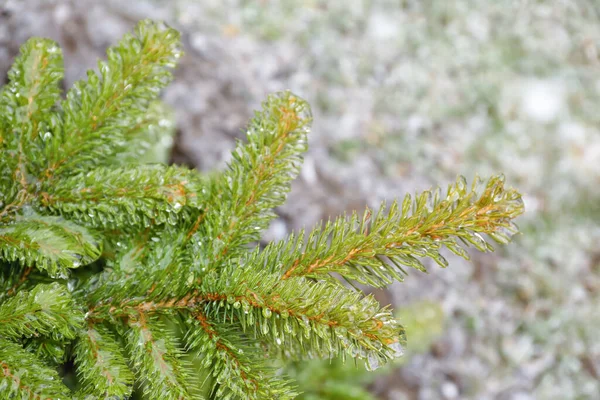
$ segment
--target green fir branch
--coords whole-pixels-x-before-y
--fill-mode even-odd
[[[200,299],[205,302],[204,311],[209,318],[240,323],[243,330],[259,338],[286,349],[302,349],[303,353],[311,357],[330,356],[337,354],[347,354],[353,357],[368,359],[373,366],[385,363],[399,354],[405,341],[404,330],[394,318],[387,307],[382,308],[373,297],[349,290],[338,284],[312,281],[301,277],[282,280],[278,274],[257,273],[251,267],[226,268],[228,280],[219,279],[218,273],[207,275],[202,284]]]
[[[29,277],[34,269],[33,267],[26,267],[14,262],[8,262],[4,260],[0,262],[0,303],[7,298],[13,296],[16,292],[22,288],[27,288],[30,283]]]
[[[126,226],[146,227],[163,223],[176,224],[182,213],[189,213],[191,208],[198,208],[199,200],[197,195],[201,181],[195,172],[183,167],[156,165],[133,165],[128,167],[112,168],[97,168],[90,172],[61,180],[46,192],[41,193],[40,205],[51,212],[84,221],[89,226],[115,229]]]
[[[98,306],[105,306],[106,299],[110,299],[110,304],[126,304],[130,298],[158,301],[166,301],[175,297],[183,297],[192,290],[196,282],[195,276],[191,270],[193,266],[189,262],[184,252],[188,237],[186,232],[178,231],[171,226],[165,226],[161,229],[149,230],[139,236],[137,241],[125,242],[117,242],[117,253],[108,268],[87,283],[83,289],[88,304]]]
[[[83,325],[84,315],[76,305],[64,286],[57,283],[50,284],[39,284],[30,291],[20,291],[13,297],[0,304],[0,337],[15,339],[23,337],[31,337],[46,336],[58,341],[75,338],[77,330]]]
[[[129,368],[121,346],[109,329],[101,324],[91,325],[81,331],[74,349],[75,363],[82,388],[80,392],[83,396],[94,396],[98,398],[126,398],[131,395],[134,379],[133,374]]]
[[[31,38],[21,48],[20,53],[8,74],[9,82],[3,89],[0,96],[0,106],[2,110],[0,114],[0,149],[8,155],[0,159],[0,169],[3,181],[9,177],[19,182],[21,189],[27,188],[32,174],[39,172],[39,160],[43,160],[43,143],[51,137],[51,132],[60,122],[59,118],[51,111],[60,99],[61,91],[59,84],[63,77],[63,66],[62,51],[55,42],[47,39]]]
[[[127,347],[131,367],[143,389],[144,395],[152,398],[168,400],[180,400],[189,398],[189,384],[190,380],[187,375],[181,355],[173,337],[158,319],[147,316],[144,312],[131,317],[124,336]]]
[[[95,305],[88,314],[95,321],[113,321],[138,315],[174,315],[180,312],[205,315],[212,320],[240,324],[243,331],[279,346],[283,345],[303,349],[305,354],[315,357],[346,353],[352,357],[365,358],[374,366],[382,364],[399,355],[405,342],[404,330],[393,317],[388,307],[382,308],[373,297],[349,290],[340,285],[326,282],[313,282],[302,277],[282,280],[278,274],[256,274],[251,268],[230,268],[226,270],[227,280],[219,279],[219,274],[215,272],[205,277],[199,290],[191,292],[183,298],[173,298],[161,301],[156,301],[134,295],[116,304],[112,301]]]
[[[8,341],[4,339],[0,338],[0,391],[2,398],[18,400],[45,399],[67,399],[71,398],[69,389],[63,384],[56,370],[47,366],[40,360],[17,344]]]
[[[98,63],[99,74],[93,71],[88,71],[88,80],[77,82],[72,90],[67,93],[67,99],[62,103],[63,115],[63,129],[48,148],[49,165],[45,175],[48,180],[58,175],[73,175],[99,165],[110,155],[125,149],[128,144],[126,134],[147,111],[151,102],[156,99],[161,89],[171,81],[171,70],[182,54],[178,32],[161,24],[150,21],[143,21],[137,25],[134,34],[127,34],[117,46],[107,49],[108,61]],[[106,140],[109,134],[111,140]]]
[[[328,359],[300,360],[283,364],[283,371],[297,381],[303,392],[297,400],[334,400],[338,399],[351,400],[376,400],[376,395],[368,392],[368,387],[377,380],[393,374],[397,368],[409,362],[413,356],[427,352],[436,341],[443,335],[444,321],[444,315],[440,304],[428,300],[409,304],[396,312],[397,318],[402,322],[409,334],[409,344],[403,357],[398,359],[375,372],[366,374],[364,371],[363,362],[348,362],[339,357]]]
[[[64,73],[62,52],[56,43],[48,39],[36,38],[31,38],[21,47],[19,55],[8,73],[9,82],[2,90],[0,103],[7,112],[3,113],[1,119],[6,123],[10,123],[14,128],[19,129],[19,133],[28,135],[27,139],[32,140],[36,139],[40,133],[40,125],[46,123],[51,116],[50,111],[60,99],[61,93],[59,85]]]
[[[91,263],[101,255],[102,243],[98,236],[85,228],[60,217],[38,215],[30,213],[25,216],[17,216],[14,222],[8,225],[0,225],[0,253],[5,260],[20,262],[24,266],[35,265],[38,269],[46,271],[50,276],[66,276],[67,269],[74,268]]]
[[[290,182],[299,172],[302,156],[307,148],[307,135],[312,120],[310,108],[306,102],[288,91],[277,95],[271,95],[250,123],[247,129],[248,144],[239,144],[232,154],[232,159],[227,169],[212,188],[210,197],[207,203],[207,214],[202,223],[202,228],[195,236],[194,242],[204,246],[197,251],[207,254],[213,260],[205,269],[217,268],[218,263],[243,252],[243,246],[259,239],[261,232],[275,216],[273,208],[283,203],[290,188]]]
[[[444,197],[439,189],[433,192],[425,191],[413,201],[411,196],[407,195],[401,205],[395,201],[389,208],[384,205],[376,212],[368,209],[361,217],[355,213],[349,218],[341,217],[313,230],[307,235],[303,231],[280,242],[269,245],[264,251],[255,253],[249,263],[282,270],[282,280],[297,276],[320,278],[335,272],[347,279],[377,287],[384,286],[396,280],[402,280],[406,274],[404,267],[410,267],[426,272],[425,268],[419,258],[428,257],[444,268],[449,264],[441,253],[442,246],[468,260],[469,256],[463,247],[470,245],[481,251],[494,250],[482,235],[486,234],[498,243],[507,243],[518,230],[512,220],[523,212],[523,203],[519,194],[512,189],[504,189],[504,177],[493,177],[484,186],[477,177],[470,191],[464,178],[460,177],[455,184],[450,185]]]
[[[188,351],[197,351],[203,367],[209,371],[214,379],[214,385],[211,391],[216,398],[226,398],[231,395],[235,398],[260,399],[293,399],[298,394],[287,379],[277,376],[277,371],[265,362],[264,356],[251,340],[229,325],[213,322],[201,311],[197,309],[194,313],[195,322],[191,324],[186,339]]]
[[[69,345],[67,341],[63,340],[55,340],[44,337],[33,337],[26,340],[23,344],[24,348],[35,356],[49,365],[61,365],[67,362],[67,359],[69,355],[68,349]]]
[[[135,119],[134,124],[126,129],[123,134],[126,143],[120,152],[115,154],[112,158],[108,159],[106,163],[112,165],[119,165],[142,164],[152,162],[167,162],[167,159],[155,160],[158,151],[165,149],[170,149],[175,131],[174,117],[173,111],[160,101],[153,101],[149,106],[146,112]]]

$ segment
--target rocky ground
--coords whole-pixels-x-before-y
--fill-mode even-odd
[[[269,92],[290,88],[313,104],[315,122],[302,175],[265,239],[270,240],[343,211],[378,205],[380,201],[454,180],[458,173],[471,177],[504,171],[508,182],[524,192],[527,212],[519,222],[524,234],[513,244],[490,255],[475,255],[471,264],[450,257],[452,267],[426,275],[413,274],[405,283],[392,286],[387,299],[402,308],[424,298],[440,302],[448,318],[444,335],[428,353],[415,357],[391,378],[381,379],[371,389],[383,399],[593,399],[600,393],[600,248],[600,162],[600,5],[592,0],[485,2],[474,0],[329,0],[265,0],[254,2],[239,0],[104,1],[0,0],[0,77],[6,73],[21,43],[35,34],[56,39],[64,49],[67,87],[95,66],[95,60],[140,18],[162,19],[182,31],[186,52],[173,84],[163,94],[176,113],[179,130],[173,160],[206,170],[222,167],[251,112]]]

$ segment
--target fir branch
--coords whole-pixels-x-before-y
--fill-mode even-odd
[[[208,212],[202,223],[202,229],[195,234],[194,243],[200,242],[205,245],[201,250],[215,260],[206,269],[216,268],[218,263],[225,259],[239,255],[243,250],[243,246],[259,239],[260,231],[266,228],[270,220],[275,216],[272,209],[283,203],[289,190],[291,181],[298,173],[302,159],[301,155],[307,148],[307,134],[311,120],[310,108],[306,102],[288,92],[284,92],[276,95],[271,95],[263,105],[263,110],[255,115],[247,130],[248,145],[239,144],[232,154],[233,158],[227,170],[219,179],[212,189],[211,196],[207,203]]]
[[[2,110],[0,114],[0,149],[11,156],[0,158],[0,171],[4,179],[11,177],[20,184],[21,188],[27,188],[30,173],[36,173],[39,168],[38,161],[43,159],[41,151],[43,142],[51,136],[50,131],[60,122],[51,110],[60,99],[61,91],[58,85],[63,76],[63,62],[61,50],[55,42],[47,39],[31,38],[21,47],[20,53],[8,74],[9,82],[3,89],[0,98],[0,106]],[[38,168],[32,168],[35,164]]]
[[[3,113],[1,118],[23,133],[29,133],[28,139],[33,140],[38,137],[40,124],[47,122],[49,112],[60,99],[61,91],[58,84],[63,77],[64,70],[63,65],[62,52],[56,43],[48,39],[36,38],[31,38],[20,48],[20,55],[16,59],[11,69],[8,73],[9,83],[3,88],[0,103],[8,112]]]
[[[75,305],[65,287],[57,283],[50,284],[39,284],[30,291],[20,291],[13,297],[0,304],[0,337],[13,338],[47,336],[55,340],[72,339],[76,336],[76,331],[82,326],[84,315]]]
[[[195,276],[192,272],[193,265],[189,263],[184,251],[188,239],[186,233],[168,225],[156,230],[148,230],[135,241],[117,243],[117,253],[109,268],[89,282],[82,289],[89,305],[99,305],[104,303],[105,299],[110,299],[114,305],[133,297],[148,298],[158,301],[174,297],[183,297],[192,289],[195,282]]]
[[[404,330],[392,316],[387,307],[381,308],[375,299],[346,289],[342,286],[321,282],[312,282],[300,277],[281,282],[278,275],[250,277],[250,273],[229,273],[227,283],[212,292],[194,292],[179,300],[175,298],[159,302],[133,297],[120,304],[101,304],[87,312],[93,321],[116,321],[141,315],[176,315],[180,313],[190,313],[197,318],[203,314],[207,320],[237,325],[250,335],[278,347],[285,346],[285,355],[319,357],[346,354],[354,358],[364,358],[372,369],[402,354],[402,347],[405,343]],[[216,288],[218,284],[212,280],[206,287]]]
[[[185,237],[167,232],[143,246],[145,253],[157,248],[160,253],[149,256],[145,262],[137,261],[138,264],[150,265],[156,275],[149,271],[144,271],[145,278],[131,273],[125,281],[133,284],[137,293],[151,289],[153,298],[164,298],[178,293],[183,296],[190,288],[189,284],[195,281],[194,271],[200,275],[217,266],[220,258],[226,254],[230,243],[236,250],[243,244],[258,238],[259,231],[266,226],[274,214],[270,209],[284,200],[289,187],[289,181],[297,171],[301,153],[306,147],[306,131],[311,118],[307,103],[288,93],[272,96],[263,106],[263,112],[258,114],[250,125],[248,132],[249,144],[237,147],[231,167],[220,180],[224,186],[216,185],[208,190],[204,186],[197,191],[203,193],[207,191],[213,194],[206,201],[208,211],[199,215],[195,222],[190,226]],[[122,273],[121,278],[107,279],[123,284]],[[132,258],[126,257],[126,263],[130,263]],[[209,240],[211,235],[216,236],[214,241]],[[144,286],[144,282],[151,282],[150,286]],[[120,295],[112,292],[111,297]],[[166,256],[173,256],[168,262]],[[119,290],[122,294],[131,292]],[[235,242],[242,239],[243,243]],[[253,188],[249,194],[248,188]],[[179,273],[173,274],[176,269]]]
[[[126,139],[126,132],[136,125],[136,120],[145,114],[151,102],[156,99],[160,91],[171,79],[171,70],[182,53],[180,47],[179,33],[163,25],[150,21],[142,21],[137,26],[133,35],[127,34],[118,45],[108,49],[108,62],[98,62],[99,75],[93,71],[88,71],[88,80],[77,82],[72,90],[67,93],[67,98],[62,104],[64,125],[61,133],[54,138],[47,154],[50,161],[45,176],[46,180],[58,175],[73,175],[104,163],[109,156],[125,149],[129,143]]]
[[[230,326],[211,322],[199,309],[194,313],[195,319],[193,324],[189,324],[189,330],[185,339],[188,351],[199,351],[199,355],[202,359],[202,366],[210,371],[215,380],[215,385],[212,391],[217,398],[226,398],[231,395],[236,398],[255,399],[293,399],[298,394],[288,381],[276,375],[276,370],[266,364],[264,356],[256,346],[252,346],[252,342]]]
[[[100,302],[89,310],[88,315],[92,321],[113,321],[134,318],[138,315],[176,315],[181,312],[196,315],[203,313],[209,320],[241,324],[242,329],[255,337],[267,340],[277,345],[298,346],[314,356],[330,356],[345,351],[353,357],[368,358],[374,363],[383,363],[397,356],[404,341],[404,332],[387,307],[382,308],[373,297],[349,290],[340,285],[326,282],[314,282],[301,277],[282,281],[278,274],[257,274],[250,268],[230,268],[225,269],[227,280],[222,280],[216,272],[206,275],[198,290],[190,292],[183,298],[177,297],[160,301],[133,295],[120,302]]]
[[[143,388],[144,395],[153,399],[176,400],[182,400],[190,398],[188,391],[188,387],[190,380],[186,372],[177,347],[172,334],[166,331],[159,320],[144,313],[140,313],[131,317],[124,336],[129,354],[130,364],[139,382]]]
[[[29,283],[28,278],[34,268],[32,267],[24,267],[18,263],[4,262],[0,262],[0,303],[5,299],[12,296],[22,287]]]
[[[83,227],[59,217],[49,216],[40,216],[30,212],[24,216],[17,216],[14,222],[9,225],[0,226],[0,254],[5,260],[18,261],[25,266],[35,265],[38,269],[46,271],[50,276],[65,276],[68,269],[88,264],[100,257],[102,243],[97,235]]]
[[[468,255],[457,239],[465,245],[471,244],[481,251],[494,250],[481,235],[486,234],[499,243],[507,243],[517,230],[512,220],[523,212],[523,205],[520,195],[512,189],[505,189],[503,176],[491,178],[484,186],[477,178],[470,191],[462,177],[450,185],[444,197],[439,189],[432,193],[427,191],[416,197],[414,203],[410,195],[406,196],[401,206],[396,201],[388,208],[384,206],[375,214],[369,209],[361,216],[355,213],[349,218],[342,217],[328,223],[322,228],[316,228],[306,236],[304,232],[268,246],[263,252],[255,252],[249,263],[270,268],[274,272],[282,269],[282,279],[300,276],[323,278],[332,273],[338,273],[347,279],[377,287],[386,285],[395,280],[402,280],[406,273],[402,266],[412,267],[425,272],[425,268],[418,257],[429,257],[445,268],[448,263],[440,251],[443,246],[458,255],[467,259]]]
[[[69,343],[64,340],[55,340],[44,337],[34,337],[26,340],[23,345],[26,350],[34,355],[39,359],[45,362],[49,365],[61,365],[65,363],[69,355],[68,351]]]
[[[126,398],[131,395],[134,378],[132,373],[122,352],[122,346],[113,336],[109,329],[101,324],[91,325],[81,332],[74,348],[75,363],[82,388],[80,393],[85,396],[96,396],[96,398]]]
[[[298,345],[314,355],[327,356],[346,352],[353,357],[371,358],[371,362],[384,362],[395,357],[399,346],[403,345],[404,331],[387,308],[382,308],[373,297],[349,290],[340,285],[326,282],[314,282],[301,277],[282,280],[278,274],[256,273],[252,267],[226,268],[227,280],[220,279],[216,273],[205,276],[200,289],[204,312],[212,319],[241,323],[243,329],[258,338],[262,338],[279,346]]]
[[[26,400],[70,399],[70,391],[62,382],[57,372],[53,369],[48,367],[33,355],[16,344],[0,338],[0,392],[5,399]]]
[[[128,167],[112,168],[97,168],[90,172],[61,180],[40,195],[40,206],[49,211],[83,221],[90,226],[115,229],[134,226],[143,227],[164,223],[176,224],[183,214],[190,213],[190,208],[198,208],[200,203],[197,194],[200,190],[201,180],[196,172],[183,167],[158,165],[133,165]]]
[[[112,165],[124,165],[137,163],[141,164],[153,161],[153,152],[157,146],[164,148],[170,148],[173,138],[175,128],[173,111],[160,101],[154,101],[149,106],[147,110],[144,114],[138,116],[134,122],[135,124],[127,128],[123,135],[126,142],[122,151],[116,154],[105,163]],[[161,160],[162,163],[168,160]]]

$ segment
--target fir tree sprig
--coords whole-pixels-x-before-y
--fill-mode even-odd
[[[174,335],[166,330],[160,319],[151,317],[144,313],[140,313],[130,317],[126,326],[122,328],[132,370],[143,388],[143,392],[146,397],[174,400],[190,398],[189,391],[190,379],[184,367],[184,361],[181,357],[181,348],[177,345]]]
[[[127,398],[131,393],[134,380],[134,376],[127,365],[127,360],[123,352],[123,348],[112,332],[102,324],[88,324],[88,326],[81,330],[75,347],[73,351],[75,363],[81,384],[80,394],[84,396],[89,395],[99,395],[105,398]]]
[[[250,393],[256,393],[257,398],[293,399],[298,393],[289,380],[276,374],[273,367],[267,363],[261,349],[253,346],[254,342],[247,337],[239,335],[239,331],[229,324],[217,322],[205,315],[203,311],[196,311],[195,316],[195,323],[191,325],[186,338],[188,350],[197,352],[202,355],[202,366],[209,370],[218,386],[214,386],[214,395],[219,398],[229,395],[239,398],[244,398]],[[266,378],[267,384],[262,383]]]
[[[85,220],[87,225],[95,227],[127,228],[139,226],[146,227],[152,225],[166,223],[175,224],[179,213],[198,206],[197,192],[200,181],[196,175],[187,169],[174,166],[152,165],[134,166],[130,165],[126,167],[109,168],[99,167],[90,172],[63,179],[47,191],[43,191],[39,194],[40,198],[39,205],[50,212],[73,217],[79,220]],[[137,182],[134,187],[131,182]]]
[[[53,283],[51,284],[39,284],[31,291],[20,291],[0,305],[0,336],[9,339],[19,339],[25,337],[47,336],[55,340],[74,339],[84,320],[84,314],[77,309],[71,296],[63,285]]]
[[[33,354],[25,350],[19,345],[13,342],[0,338],[0,392],[4,398],[11,399],[25,400],[34,399],[66,399],[70,398],[70,390],[62,383],[59,375],[55,368],[50,367]]]
[[[138,24],[134,34],[127,34],[117,46],[111,48],[107,51],[108,61],[101,61],[98,65],[99,74],[94,71],[89,71],[87,81],[77,82],[67,95],[61,106],[62,111],[61,126],[47,150],[49,164],[44,176],[49,180],[58,175],[73,175],[99,165],[109,156],[137,143],[129,141],[137,135],[124,136],[134,127],[138,125],[137,121],[148,109],[152,101],[156,99],[161,89],[171,81],[170,71],[182,54],[178,32],[163,25],[163,24]]]
[[[505,188],[502,177],[491,178],[486,184],[476,181],[470,191],[462,177],[444,193],[428,191],[398,203],[335,220],[306,233],[302,231],[263,249],[251,247],[275,215],[273,208],[282,204],[300,167],[311,120],[309,104],[287,91],[269,97],[247,127],[247,143],[238,143],[225,172],[208,176],[182,167],[144,163],[144,155],[173,131],[168,111],[156,100],[160,90],[170,79],[170,70],[181,55],[178,33],[162,24],[145,21],[108,52],[108,61],[103,62],[61,100],[58,82],[62,76],[62,59],[58,47],[51,41],[33,38],[24,45],[0,97],[0,171],[0,395],[9,398],[119,398],[176,399],[203,398],[199,386],[209,386],[209,398],[294,398],[298,390],[268,362],[274,358],[335,357],[363,359],[370,370],[402,354],[406,333],[387,306],[334,278],[380,287],[405,277],[404,266],[425,270],[421,258],[428,257],[445,267],[442,246],[468,259],[466,244],[485,252],[492,249],[482,234],[504,244],[517,229],[511,221],[524,210],[518,192]],[[66,388],[56,371],[72,359],[77,379]]]
[[[209,211],[201,229],[194,236],[195,241],[206,242],[209,248],[202,250],[214,257],[214,261],[205,266],[206,270],[218,267],[218,263],[237,255],[243,246],[260,238],[260,233],[275,216],[273,209],[284,202],[292,181],[299,172],[302,160],[301,156],[307,149],[307,135],[311,121],[311,112],[307,103],[291,94],[286,94],[280,97],[273,96],[264,103],[262,112],[257,112],[247,128],[247,144],[239,144],[232,154],[233,159],[228,168],[211,189],[211,193],[205,205]]]
[[[304,231],[269,246],[262,252],[256,253],[252,263],[283,267],[282,279],[298,276],[317,278],[335,272],[347,279],[378,287],[384,286],[395,280],[401,280],[407,274],[403,267],[407,266],[426,272],[425,266],[418,258],[429,257],[443,268],[449,264],[440,251],[443,246],[465,259],[469,259],[468,254],[461,245],[472,245],[481,251],[490,251],[494,248],[480,235],[487,234],[500,243],[507,243],[518,230],[512,220],[522,212],[523,203],[517,191],[504,189],[504,178],[500,176],[490,179],[485,185],[476,177],[470,191],[463,176],[454,184],[449,186],[444,196],[440,189],[422,192],[413,202],[411,195],[406,195],[401,205],[395,201],[387,208],[384,203],[378,210],[367,209],[362,216],[354,212],[350,218],[342,217],[314,229],[306,235]]]
[[[59,83],[63,76],[62,51],[55,43],[47,39],[32,38],[22,46],[20,55],[16,60],[8,74],[9,82],[2,90],[0,97],[0,107],[2,107],[2,116],[0,120],[1,137],[0,148],[7,153],[0,162],[2,179],[12,179],[19,182],[19,185],[10,185],[8,180],[3,187],[11,187],[13,197],[18,189],[24,190],[29,184],[29,175],[39,169],[44,160],[43,153],[44,149],[40,142],[48,138],[60,120],[52,110],[61,97]]]
[[[25,265],[35,264],[38,268],[46,271],[51,275],[57,275],[64,272],[67,268],[75,268],[81,265],[86,265],[99,258],[102,248],[102,242],[98,235],[72,222],[56,216],[42,216],[34,214],[29,210],[25,210],[24,215],[16,215],[13,223],[4,226],[0,225],[0,251],[5,260],[18,261]]]

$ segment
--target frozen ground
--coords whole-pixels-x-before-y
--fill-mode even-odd
[[[180,132],[174,161],[188,163],[205,170],[222,167],[247,118],[268,92],[290,88],[313,104],[315,120],[303,174],[266,237],[272,239],[326,217],[439,184],[444,185],[459,173],[469,178],[504,171],[508,182],[524,192],[527,212],[519,223],[524,233],[513,244],[491,255],[475,255],[473,264],[452,258],[451,267],[428,275],[413,274],[405,283],[393,286],[385,299],[401,307],[423,298],[439,301],[449,318],[444,337],[427,354],[413,358],[393,379],[383,379],[371,388],[383,399],[593,399],[600,394],[600,259],[600,69],[600,4],[593,0],[520,1],[434,0],[289,0],[271,1],[214,0],[128,1],[124,0],[0,1],[0,72],[3,76],[21,44],[28,36],[41,35],[57,39],[65,50],[67,85],[82,77],[104,50],[141,18],[163,19],[182,31],[187,53],[165,98],[176,110]]]

